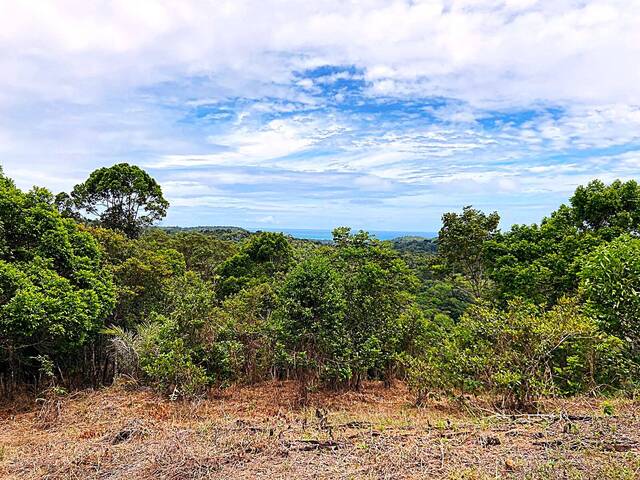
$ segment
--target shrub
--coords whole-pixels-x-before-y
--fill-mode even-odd
[[[149,324],[139,327],[139,334],[138,354],[140,361],[140,367],[156,388],[161,391],[174,397],[192,397],[202,393],[209,383],[209,379],[204,368],[196,364],[192,349],[180,334],[181,328],[174,319],[158,316],[152,320]]]
[[[640,239],[635,238],[625,235],[599,247],[585,259],[580,273],[581,281],[581,289],[587,301],[588,311],[594,315],[603,329],[628,343],[637,358],[640,353]]]
[[[115,293],[110,273],[101,264],[101,249],[91,235],[79,228],[73,220],[62,218],[53,204],[53,197],[47,190],[35,188],[24,194],[8,179],[0,174],[0,372],[10,372],[13,379],[24,374],[31,376],[37,375],[38,362],[33,362],[31,358],[49,358],[58,365],[64,362],[74,365],[73,355],[97,333],[114,307]]]
[[[604,341],[609,341],[609,346],[615,346],[615,340],[603,335],[592,320],[582,313],[575,300],[565,298],[549,311],[520,300],[511,301],[505,311],[486,305],[473,305],[462,317],[459,323],[433,337],[431,346],[409,366],[409,380],[420,397],[430,389],[452,389],[457,387],[464,391],[497,393],[501,398],[501,406],[511,409],[529,409],[540,395],[554,393],[566,393],[567,377],[579,384],[570,386],[573,392],[593,386],[597,380],[596,371],[607,366],[598,356],[598,346]],[[592,359],[591,372],[584,372],[582,367],[589,364]]]

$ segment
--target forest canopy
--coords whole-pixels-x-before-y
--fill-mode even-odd
[[[438,239],[401,238],[389,243],[345,227],[335,228],[332,242],[323,244],[269,232],[252,233],[233,227],[206,230],[150,228],[169,208],[159,184],[138,166],[120,164],[97,170],[69,193],[54,194],[41,187],[23,193],[10,179],[0,174],[0,386],[7,396],[20,389],[72,388],[106,384],[125,374],[174,398],[203,395],[210,388],[275,378],[299,381],[301,402],[313,388],[358,389],[364,380],[406,381],[421,403],[434,394],[493,394],[504,408],[526,409],[544,395],[628,393],[638,389],[640,353],[640,187],[635,181],[604,183],[598,180],[577,188],[570,200],[536,224],[499,229],[499,212],[485,213],[470,206],[443,215]]]

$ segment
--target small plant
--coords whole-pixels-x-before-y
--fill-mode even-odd
[[[602,408],[603,414],[607,416],[611,416],[615,415],[615,408],[613,404],[609,401],[604,401],[602,404]]]

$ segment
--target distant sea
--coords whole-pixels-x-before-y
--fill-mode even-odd
[[[277,228],[261,228],[259,229],[249,229],[255,231],[259,230],[264,231],[280,232],[299,239],[318,240],[332,240],[332,230],[314,229],[299,229]],[[418,232],[396,231],[381,231],[369,230],[368,232],[380,240],[389,240],[406,236],[414,236],[428,238],[433,238],[437,237],[437,232]],[[358,229],[353,229],[352,233],[358,232]]]

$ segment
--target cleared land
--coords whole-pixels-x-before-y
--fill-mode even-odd
[[[591,478],[640,478],[640,402],[581,399],[547,401],[543,415],[506,416],[448,401],[436,401],[424,408],[415,408],[405,387],[399,383],[389,390],[375,383],[367,384],[362,392],[319,393],[312,395],[309,408],[296,407],[296,386],[288,382],[274,382],[251,387],[234,387],[200,402],[170,402],[148,391],[117,386],[98,391],[84,391],[59,400],[51,400],[21,412],[14,404],[0,410],[0,478],[14,479],[80,479],[321,478]]]

